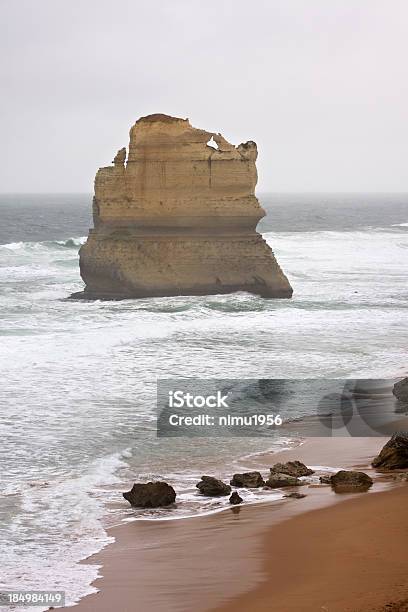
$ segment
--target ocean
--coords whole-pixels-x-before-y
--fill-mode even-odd
[[[221,510],[226,501],[199,498],[194,485],[203,473],[226,476],[252,465],[258,452],[290,446],[295,440],[278,434],[269,438],[156,438],[156,379],[161,378],[376,378],[393,377],[406,373],[408,336],[407,315],[408,194],[258,194],[267,214],[259,226],[294,288],[292,300],[267,300],[247,294],[94,302],[66,300],[69,295],[83,288],[78,269],[78,250],[91,226],[91,195],[0,195],[0,407],[0,477],[1,589],[65,589],[69,605],[94,589],[90,585],[99,568],[78,562],[110,543],[106,528],[133,519],[177,518]],[[163,479],[177,487],[178,508],[140,511],[130,508],[120,494],[135,480]],[[280,498],[279,493],[246,491],[245,501]]]

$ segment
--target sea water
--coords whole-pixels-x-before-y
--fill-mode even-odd
[[[66,300],[68,295],[83,288],[78,269],[78,252],[90,225],[91,195],[16,195],[0,197],[0,501],[1,589],[65,589],[69,605],[93,589],[89,586],[99,568],[78,562],[109,543],[106,528],[126,520],[182,517],[220,510],[228,500],[201,498],[194,485],[203,473],[227,478],[235,471],[244,470],[258,453],[289,446],[294,441],[278,435],[270,438],[220,439],[156,438],[156,378],[188,377],[219,378],[395,377],[407,371],[407,315],[408,195],[280,195],[259,196],[268,214],[259,226],[294,288],[292,300],[269,300],[243,293],[230,295],[91,302]],[[139,511],[130,508],[120,494],[134,482],[159,478],[166,480],[178,490],[177,508]],[[246,502],[278,498],[280,493],[243,491]]]

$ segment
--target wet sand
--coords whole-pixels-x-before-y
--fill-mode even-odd
[[[271,529],[266,534],[263,549],[265,579],[257,588],[225,605],[216,607],[217,612],[316,612],[374,612],[398,610],[408,610],[408,588],[407,565],[408,525],[407,518],[408,486],[404,484],[386,492],[357,497],[332,507],[313,511],[293,518]]]
[[[172,612],[219,610],[297,612],[316,610],[325,612],[375,610],[395,596],[403,598],[408,583],[405,579],[408,537],[408,524],[405,519],[408,496],[408,486],[395,484],[385,477],[379,476],[369,493],[336,495],[329,487],[301,487],[307,497],[300,500],[290,499],[232,508],[220,513],[196,518],[174,520],[134,521],[110,530],[116,542],[85,562],[101,565],[101,577],[93,585],[101,591],[82,599],[76,608],[81,612],[93,611]],[[374,476],[369,463],[385,442],[385,438],[326,438],[309,440],[297,449],[255,457],[251,460],[266,467],[280,460],[300,459],[308,464],[363,469]]]

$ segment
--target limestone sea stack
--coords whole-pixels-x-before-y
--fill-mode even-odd
[[[87,287],[74,297],[110,299],[184,295],[200,295],[247,291],[268,298],[290,298],[293,291],[269,247],[255,228],[265,213],[255,196],[257,147],[252,140],[234,147],[222,135],[191,127],[188,120],[161,114],[155,114],[140,118],[130,130],[129,150],[121,149],[114,158],[112,166],[100,168],[96,175],[93,208],[94,226],[80,252],[80,272]]]

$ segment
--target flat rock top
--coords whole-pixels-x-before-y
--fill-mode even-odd
[[[188,118],[184,119],[171,116],[166,114],[160,113],[151,114],[140,118],[136,121],[137,124],[144,123],[154,123],[156,122],[167,123],[188,122]]]

